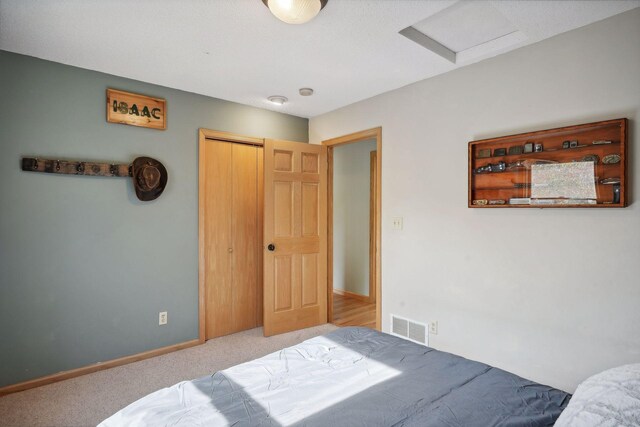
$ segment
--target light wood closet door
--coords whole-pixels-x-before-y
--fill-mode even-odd
[[[254,328],[262,324],[262,163],[263,152],[261,147],[220,141],[207,141],[204,149],[206,198],[204,218],[205,256],[206,339],[212,338]]]
[[[264,243],[264,334],[268,336],[325,323],[327,319],[327,170],[326,147],[322,146],[266,139],[264,149],[265,160]]]

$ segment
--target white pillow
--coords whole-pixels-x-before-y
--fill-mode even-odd
[[[640,426],[640,363],[614,368],[590,377],[579,385],[575,393],[555,424],[556,427],[563,427],[567,426],[576,427],[596,426],[600,427],[627,426]]]

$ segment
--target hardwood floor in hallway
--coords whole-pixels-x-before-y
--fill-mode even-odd
[[[369,303],[350,297],[334,293],[333,296],[333,324],[340,326],[363,326],[375,328],[376,323],[375,319],[376,313],[376,307],[375,303]]]

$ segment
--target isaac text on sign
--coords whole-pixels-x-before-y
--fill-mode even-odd
[[[110,89],[107,89],[107,122],[126,124],[157,129],[166,129],[166,102],[164,99],[154,98],[142,95]]]

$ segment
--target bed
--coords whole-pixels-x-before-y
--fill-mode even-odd
[[[527,380],[497,368],[417,344],[366,328],[351,327],[339,329],[326,335],[313,338],[294,346],[252,361],[191,381],[185,381],[155,392],[129,405],[101,423],[100,427],[123,426],[228,426],[410,426],[552,426],[572,396],[559,390]]]

